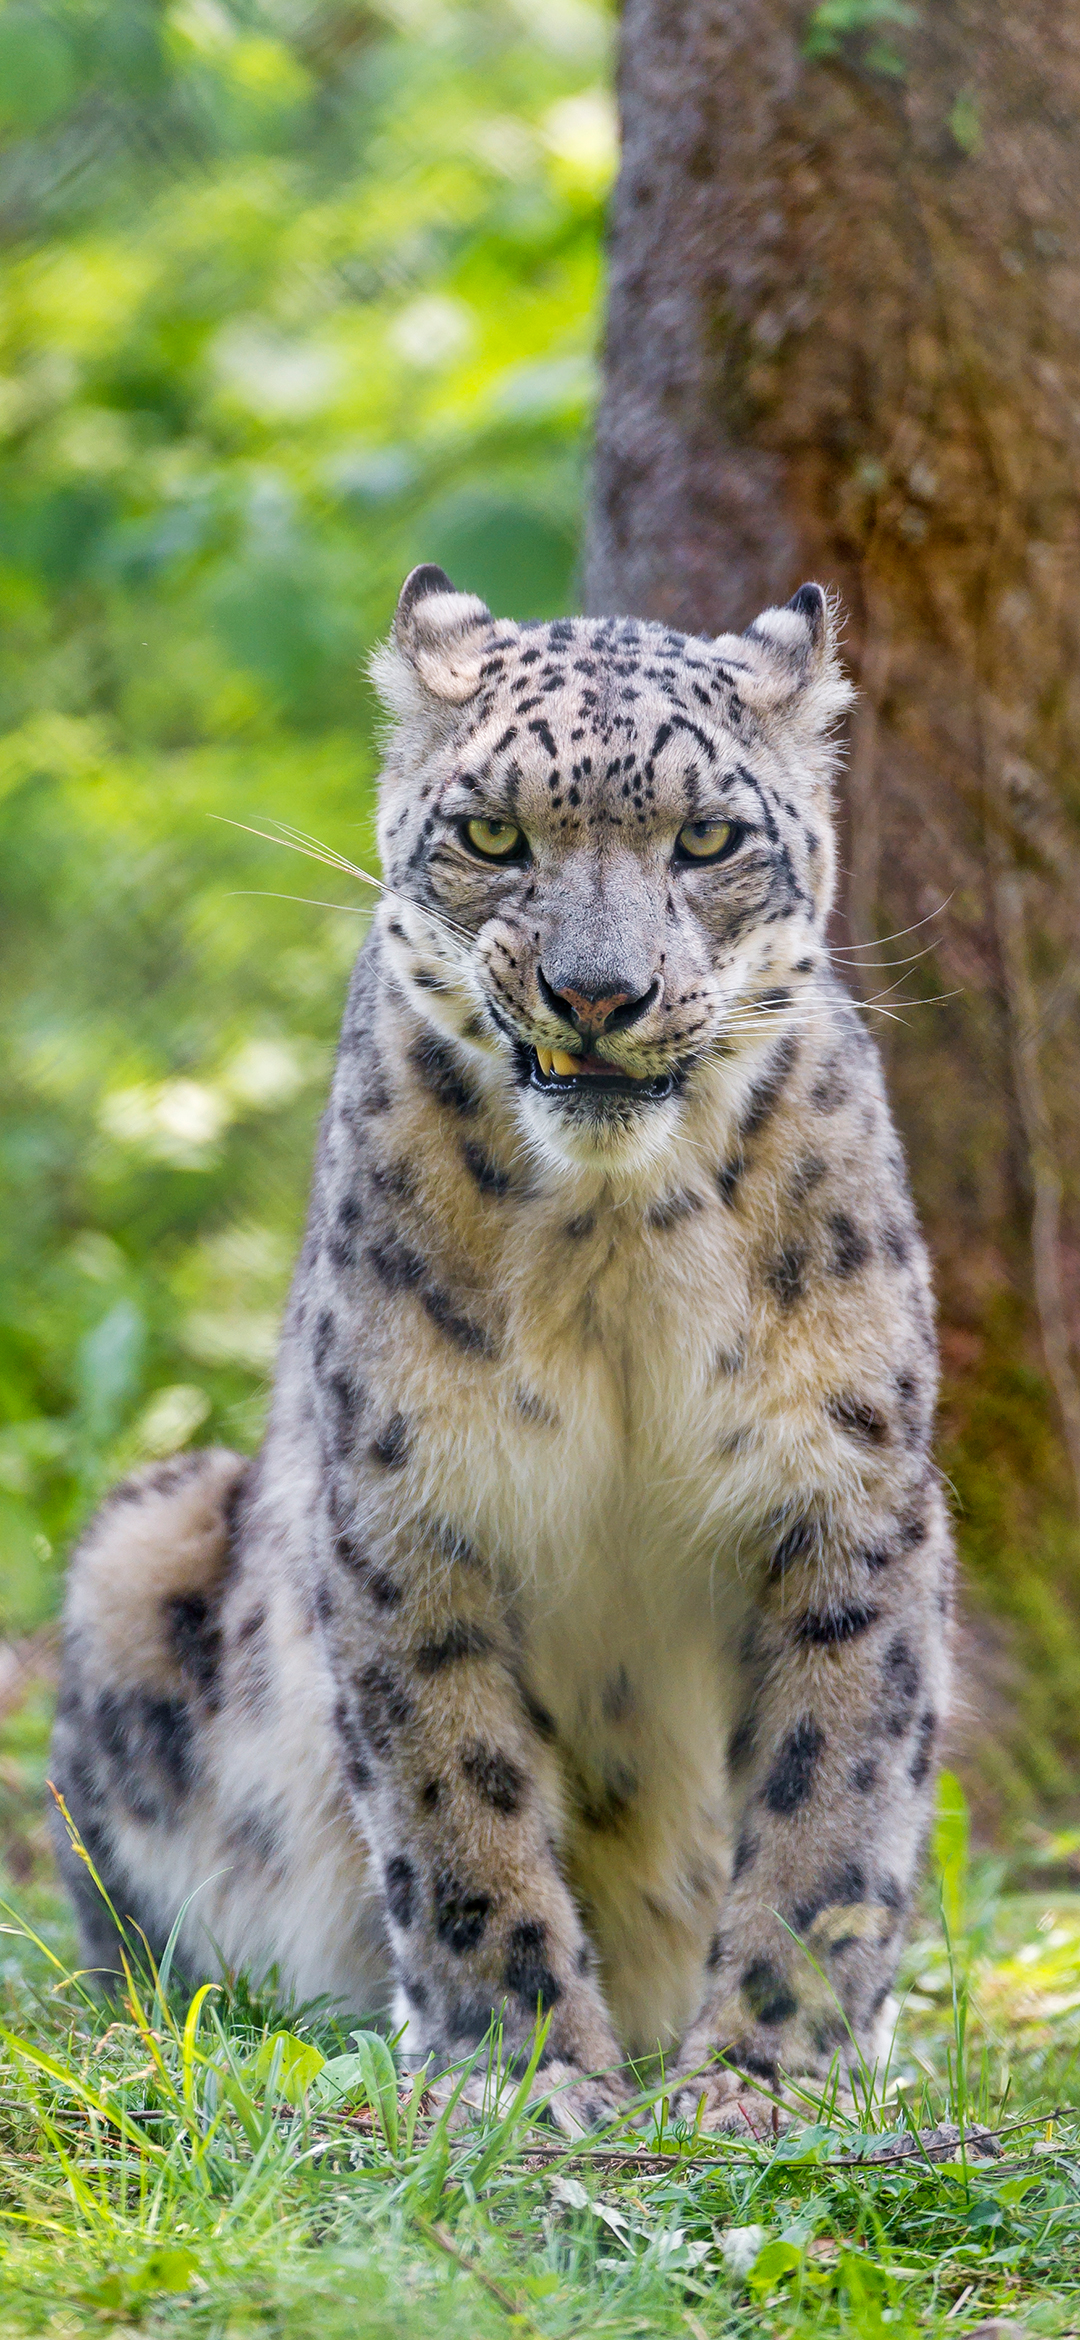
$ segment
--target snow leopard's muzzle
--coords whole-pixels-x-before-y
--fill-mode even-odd
[[[610,1113],[614,1102],[641,1106],[662,1101],[673,1093],[677,1076],[671,1067],[654,1072],[608,1053],[610,1043],[640,1026],[660,1002],[663,986],[658,972],[638,991],[633,986],[642,979],[640,967],[605,971],[598,979],[594,969],[552,961],[550,975],[542,964],[536,969],[540,998],[564,1045],[536,1045],[518,1053],[530,1086],[561,1105],[588,1112]]]

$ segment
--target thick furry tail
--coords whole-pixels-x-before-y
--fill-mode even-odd
[[[196,1780],[200,1725],[214,1709],[220,1636],[217,1613],[229,1574],[232,1519],[249,1462],[228,1450],[209,1447],[143,1469],[114,1490],[95,1515],[71,1562],[64,1618],[64,1654],[53,1753],[53,1778],[108,1898],[121,1916],[132,1914],[152,1940],[158,1930],[151,1911],[139,1909],[131,1881],[132,1853],[149,1832],[160,1842],[176,1823]],[[93,1964],[117,1970],[119,1943],[108,1907],[58,1815],[55,1831],[61,1867],[77,1909],[86,1957]]]

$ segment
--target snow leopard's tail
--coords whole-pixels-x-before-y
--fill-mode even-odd
[[[249,1462],[224,1448],[205,1448],[147,1467],[117,1486],[98,1510],[72,1560],[64,1617],[64,1654],[50,1775],[81,1841],[81,1853],[58,1809],[54,1824],[60,1866],[78,1914],[84,1957],[92,1968],[118,1971],[120,1941],[111,1911],[144,1931],[156,1956],[161,1952],[162,1911],[170,1905],[167,1847],[171,1833],[181,1827],[198,1782],[201,1732],[214,1710],[220,1637],[217,1614],[229,1567],[231,1518]]]

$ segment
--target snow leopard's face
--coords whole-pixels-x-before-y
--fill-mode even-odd
[[[616,1162],[651,1155],[678,1123],[680,1098],[702,1068],[780,1029],[821,964],[835,863],[828,801],[829,729],[849,695],[833,658],[828,608],[818,587],[804,588],[784,610],[767,612],[745,636],[702,641],[629,620],[568,620],[520,627],[501,621],[430,568],[413,573],[401,596],[392,647],[378,656],[377,677],[402,724],[385,774],[380,836],[386,877],[396,894],[384,926],[414,1006],[468,1045],[504,1054],[530,1136],[563,1160]]]

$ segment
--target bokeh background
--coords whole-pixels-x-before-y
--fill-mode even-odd
[[[603,202],[616,160],[608,14],[592,0],[249,0],[61,0],[44,8],[15,0],[0,11],[0,220],[6,250],[0,326],[0,952],[4,1199],[0,1224],[0,1635],[19,1640],[54,1615],[67,1545],[103,1485],[132,1463],[202,1438],[256,1442],[348,970],[370,901],[362,887],[226,823],[296,822],[360,863],[370,860],[378,726],[364,665],[411,564],[434,558],[503,613],[548,616],[573,605],[598,313]]]
[[[605,205],[616,167],[612,10],[583,0],[0,0],[0,1841],[18,1878],[48,1874],[42,1816],[55,1623],[66,1551],[103,1488],[133,1464],[201,1439],[256,1445],[348,972],[373,898],[363,886],[252,832],[291,822],[369,866],[380,739],[365,663],[412,564],[435,559],[500,613],[544,617],[581,604],[580,553],[602,321]],[[909,912],[885,890],[877,922],[889,933],[933,912],[931,953],[904,972],[905,1025],[876,1024],[940,1270],[945,1378],[940,1440],[965,1562],[967,1638],[953,1752],[986,1837],[1042,1813],[1075,1819],[1080,1768],[1080,1553],[1074,1492],[1025,1292],[1029,1212],[1021,1166],[1008,1226],[993,1200],[1016,1152],[998,982],[984,933],[986,871],[955,877],[931,846]],[[851,614],[847,648],[873,708],[868,558],[827,540],[819,571],[842,582]],[[878,105],[857,53],[840,78],[807,77],[813,102]],[[870,550],[910,566],[915,524],[904,502],[894,532],[868,518]],[[971,1057],[993,1106],[977,1128],[955,1078]],[[1055,1032],[1076,994],[1071,961],[1044,1010]],[[1073,1056],[1049,1059],[1060,1103]]]
[[[1012,2132],[1004,2161],[899,2176],[832,2188],[815,2124],[805,2167],[665,2174],[642,2200],[642,2170],[606,2171],[598,2218],[523,2177],[519,2137],[463,2145],[449,2192],[443,2162],[388,2164],[372,2136],[316,2161],[275,2112],[255,2154],[217,2110],[193,2154],[121,2009],[94,2023],[57,1970],[77,1954],[48,1839],[48,1758],[62,1573],[71,1541],[108,1482],[195,1439],[257,1444],[349,968],[371,906],[365,887],[254,832],[290,822],[370,867],[379,734],[365,663],[413,563],[434,559],[503,614],[547,616],[577,606],[604,292],[604,211],[615,168],[614,9],[591,0],[0,0],[0,2018],[2,2332],[421,2333],[505,2328],[491,2289],[434,2287],[431,2184],[475,2274],[555,2331],[816,2330],[1031,2334],[1078,2328],[1076,2136],[1052,2109],[1076,2102],[1080,2027],[1080,1516],[1031,1283],[1033,1151],[1016,1100],[1020,1042],[1044,1070],[1052,1127],[1042,1156],[1066,1187],[1059,1270],[1070,1308],[1080,1295],[1077,596],[1080,270],[1076,11],[848,0],[630,9],[630,100],[651,102],[645,48],[674,34],[688,104],[651,127],[659,202],[641,236],[616,233],[612,288],[622,384],[668,404],[622,518],[630,551],[660,515],[635,591],[692,594],[691,623],[731,623],[815,573],[841,587],[860,702],[846,775],[847,965],[875,1018],[942,1295],[942,1454],[965,1568],[965,1640],[953,1747],[984,1851],[972,1866],[959,1781],[941,1781],[926,1901],[902,1970],[908,2118],[1050,2116],[1034,2153]],[[75,2116],[87,2083],[168,2124],[170,2175],[129,2185],[133,2159]],[[202,2018],[225,2018],[234,2073],[262,2094],[271,2010],[239,1978]],[[670,250],[691,325],[708,313],[710,362],[697,379],[666,311],[671,367],[648,364],[650,300],[666,301]],[[1034,1011],[1015,1018],[994,923],[996,886],[1019,893]],[[638,449],[609,388],[598,436],[598,510],[609,517]],[[738,2299],[707,2240],[750,2216],[780,2224]],[[994,805],[974,746],[1004,707],[1021,746]],[[927,219],[949,296],[924,264]]]

